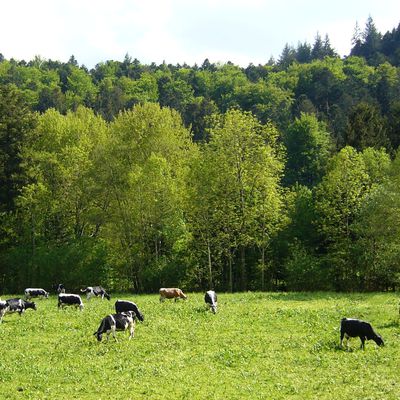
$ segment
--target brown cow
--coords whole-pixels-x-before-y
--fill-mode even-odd
[[[162,288],[159,290],[160,296],[160,302],[163,302],[167,297],[167,299],[171,299],[174,298],[176,302],[178,298],[181,298],[185,300],[187,299],[187,297],[180,288]]]

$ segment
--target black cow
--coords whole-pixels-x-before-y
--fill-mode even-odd
[[[205,302],[212,311],[215,314],[217,311],[217,295],[214,290],[210,290],[205,293],[205,297],[204,298]]]
[[[9,309],[9,304],[5,301],[1,301],[0,299],[0,324],[2,321],[2,319],[5,314],[6,314]]]
[[[356,319],[344,318],[341,320],[340,335],[340,346],[342,347],[344,336],[347,340],[347,348],[348,346],[348,341],[350,337],[359,337],[361,341],[361,348],[364,349],[365,345],[365,340],[374,340],[378,346],[383,346],[384,344],[382,337],[375,333],[370,323]]]
[[[58,308],[62,308],[65,306],[72,306],[79,307],[81,311],[83,310],[84,306],[84,305],[80,296],[75,294],[59,293],[58,298]]]
[[[34,302],[30,302],[20,298],[12,298],[14,299],[10,299],[6,300],[7,305],[8,303],[9,308],[6,312],[7,314],[9,313],[13,313],[18,312],[20,316],[27,310],[25,309],[31,309],[36,310],[36,305]]]
[[[123,313],[111,314],[103,318],[98,329],[94,334],[97,338],[98,342],[102,340],[102,336],[105,332],[107,335],[107,340],[108,342],[110,333],[112,333],[113,337],[117,341],[116,334],[115,336],[116,331],[124,331],[129,328],[130,335],[129,340],[134,337],[135,321],[135,313],[131,311],[128,311]]]
[[[118,299],[115,303],[115,309],[116,313],[131,312],[133,312],[138,319],[138,320],[142,322],[144,321],[144,317],[143,315],[139,310],[137,306],[134,302],[124,300],[120,300]]]
[[[103,300],[105,296],[109,301],[110,299],[110,297],[103,287],[99,286],[95,286],[91,287],[86,287],[85,289],[81,289],[81,293],[82,292],[87,294],[87,300],[89,301],[91,297],[97,296],[101,296],[101,297]]]
[[[49,294],[47,291],[41,288],[26,288],[24,292],[25,294],[25,298],[28,300],[33,297],[41,297],[48,298]]]

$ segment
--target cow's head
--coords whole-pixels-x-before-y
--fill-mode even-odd
[[[36,309],[36,304],[33,302],[25,301],[25,309],[32,308],[30,309],[36,310],[37,308]]]
[[[384,346],[384,342],[381,336],[380,335],[376,335],[373,339],[379,347],[380,346]]]
[[[137,311],[135,313],[136,316],[139,321],[143,322],[144,320],[144,316],[137,308]]]
[[[144,321],[144,317],[142,313],[140,311],[136,305],[135,303],[133,307],[135,309],[128,312],[133,314],[131,314],[134,320],[136,317],[138,320],[142,322]]]
[[[65,293],[65,286],[63,284],[59,284],[55,286],[56,292],[57,294],[64,293]]]
[[[180,291],[179,296],[181,298],[185,300],[187,299],[187,296],[182,292],[184,291]]]

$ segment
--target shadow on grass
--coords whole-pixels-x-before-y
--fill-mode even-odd
[[[194,308],[193,307],[193,312],[200,314],[205,314],[209,313],[212,314],[212,313],[209,309],[208,307],[204,306],[199,306]]]
[[[302,302],[307,301],[328,300],[326,299],[332,300],[349,299],[354,301],[358,301],[363,299],[362,295],[358,293],[354,294],[335,292],[319,292],[321,291],[314,292],[266,292],[261,294],[272,300],[289,301],[297,301]]]
[[[349,347],[347,347],[345,343],[342,347],[339,342],[335,340],[336,341],[330,340],[326,340],[328,341],[321,341],[314,343],[311,352],[315,353],[324,352],[339,352],[352,353],[352,352],[361,350],[360,347],[360,341],[353,341],[353,343],[349,342]]]
[[[394,320],[390,321],[385,324],[381,324],[377,326],[378,329],[387,328],[396,328],[400,326],[400,322],[398,317],[396,320]]]
[[[345,342],[342,347],[338,342],[328,341],[324,343],[318,343],[314,345],[313,350],[315,352],[322,351],[331,351],[338,352],[351,353],[360,351],[362,352],[366,351],[369,341],[367,341],[365,345],[365,349],[362,349],[360,340],[354,340],[349,343],[348,348]],[[375,343],[371,342],[369,346],[375,347]]]

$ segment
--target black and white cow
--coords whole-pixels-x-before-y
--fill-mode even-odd
[[[62,308],[65,306],[74,306],[78,308],[79,307],[81,311],[83,311],[84,305],[80,296],[76,294],[59,293],[58,298],[58,308]]]
[[[84,289],[81,289],[81,293],[82,292],[87,294],[87,300],[89,301],[91,297],[100,296],[103,300],[105,296],[109,301],[110,299],[110,297],[103,287],[99,286],[92,286],[94,287],[89,286]]]
[[[33,302],[27,301],[23,299],[19,298],[12,298],[14,299],[10,299],[6,300],[6,304],[7,303],[9,307],[7,311],[6,310],[6,314],[18,312],[20,316],[27,310],[25,309],[31,309],[36,310],[36,304]]]
[[[25,297],[28,301],[30,298],[37,297],[41,297],[48,298],[49,294],[50,293],[41,288],[26,288],[24,292],[25,293]]]
[[[62,284],[57,284],[59,285],[55,285],[55,290],[57,294],[64,293],[66,292],[65,286]]]
[[[214,290],[210,290],[205,293],[205,297],[204,298],[205,302],[212,311],[215,314],[217,311],[217,295]]]
[[[2,321],[2,319],[5,314],[6,314],[9,309],[9,304],[5,301],[1,301],[0,299],[0,324]]]
[[[123,313],[111,314],[103,318],[98,329],[94,334],[97,338],[98,342],[102,340],[102,336],[105,332],[107,335],[107,341],[109,340],[109,336],[112,332],[113,338],[117,341],[116,334],[115,336],[116,331],[124,331],[129,328],[130,335],[129,340],[134,337],[135,321],[135,313],[131,311],[128,311]]]
[[[361,341],[361,348],[364,349],[366,340],[374,340],[378,346],[383,346],[384,344],[382,337],[375,333],[370,323],[356,319],[344,318],[341,320],[340,335],[340,346],[342,347],[343,343],[343,339],[346,338],[348,348],[348,341],[350,337],[359,337]]]
[[[124,300],[120,300],[118,299],[115,303],[115,309],[116,313],[131,312],[133,312],[137,319],[142,322],[144,321],[144,317],[142,313],[140,311],[135,303],[130,301]]]

